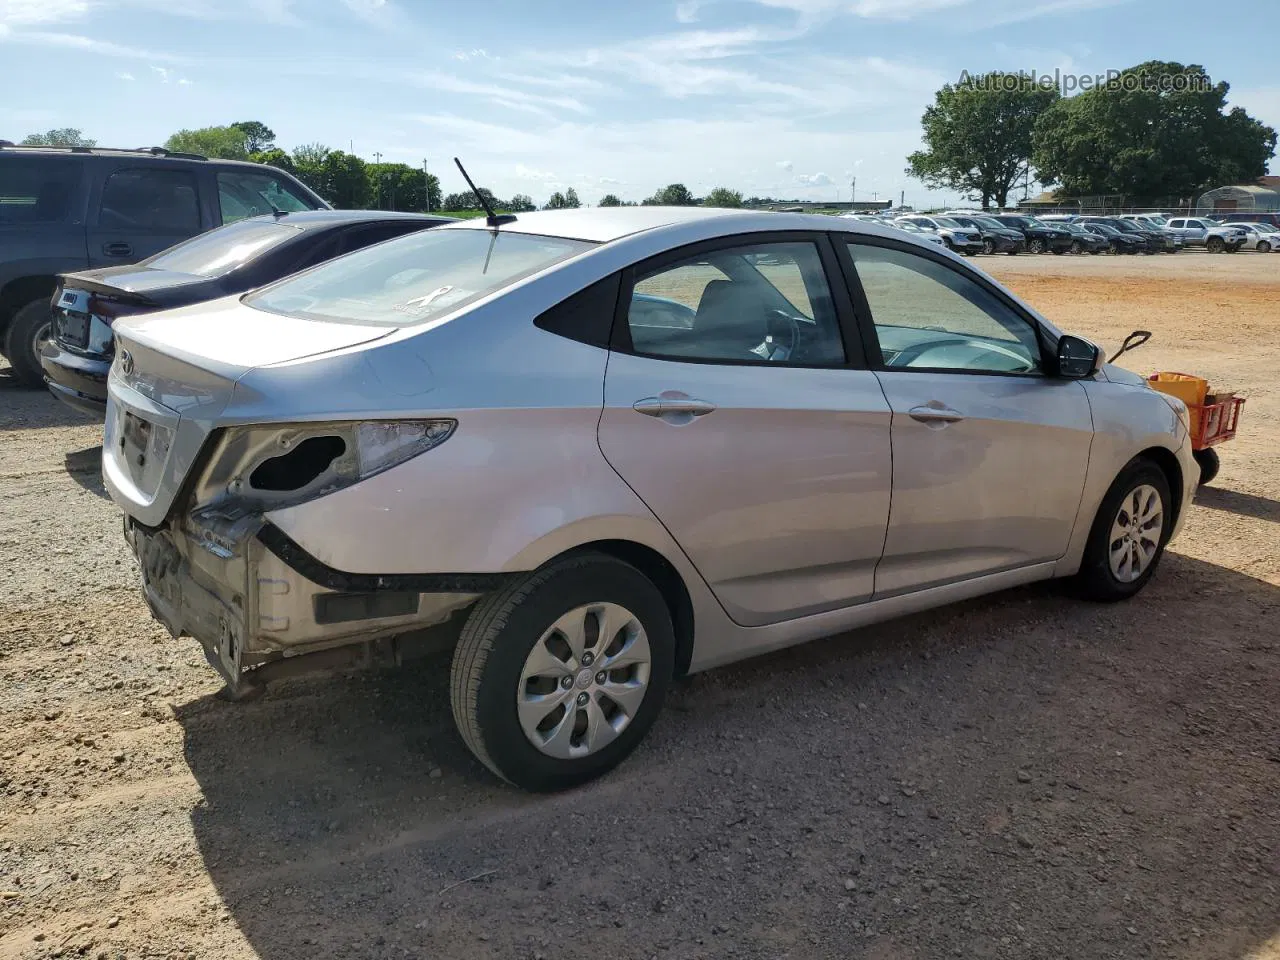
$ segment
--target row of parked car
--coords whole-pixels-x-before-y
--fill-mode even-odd
[[[1280,251],[1280,228],[1265,222],[1222,222],[1206,217],[1166,217],[1160,214],[1129,214],[1113,216],[1061,214],[1036,216],[955,210],[940,214],[912,214],[893,218],[862,214],[849,214],[851,218],[886,225],[918,234],[961,255],[1037,253],[1139,254],[1174,253],[1188,247],[1202,247],[1213,253],[1253,249],[1263,252]]]

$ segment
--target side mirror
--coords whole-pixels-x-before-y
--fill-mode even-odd
[[[1080,379],[1091,377],[1101,369],[1104,363],[1103,353],[1098,346],[1083,338],[1064,334],[1059,340],[1057,348],[1058,374],[1061,378]]]

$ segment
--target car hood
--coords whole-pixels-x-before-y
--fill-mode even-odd
[[[1138,386],[1147,385],[1146,379],[1142,376],[1115,364],[1108,363],[1103,366],[1103,372],[1109,382]]]
[[[377,340],[394,333],[395,328],[318,321],[265,312],[246,306],[237,295],[197,304],[123,319],[114,325],[117,332],[146,347],[231,379],[254,367],[284,363]]]

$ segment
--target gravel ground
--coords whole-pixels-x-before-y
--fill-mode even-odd
[[[0,957],[385,958],[755,957],[1280,959],[1280,399],[1273,385],[1280,362],[1280,256],[1184,254],[1154,258],[996,257],[977,261],[1067,328],[1115,345],[1133,326],[1154,330],[1157,339],[1127,360],[1131,368],[1194,371],[1249,395],[1241,438],[1223,449],[1222,477],[1199,497],[1185,530],[1147,591],[1123,606],[1084,606],[1053,585],[1024,589],[872,628],[694,678],[682,686],[641,751],[603,782],[560,796],[531,797],[497,783],[466,752],[450,721],[445,660],[396,672],[292,681],[254,704],[227,705],[194,643],[170,641],[146,616],[115,512],[96,477],[98,426],[0,378]]]

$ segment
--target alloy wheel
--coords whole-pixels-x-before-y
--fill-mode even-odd
[[[1128,583],[1138,580],[1149,567],[1158,554],[1163,526],[1163,502],[1160,492],[1149,484],[1142,484],[1133,489],[1122,501],[1112,525],[1109,546],[1109,562],[1111,573],[1119,582]]]
[[[520,727],[536,749],[558,759],[576,759],[596,753],[617,738],[637,715],[648,691],[652,662],[649,639],[637,616],[616,603],[593,603],[577,607],[560,617],[537,641],[526,658],[515,697]]]

